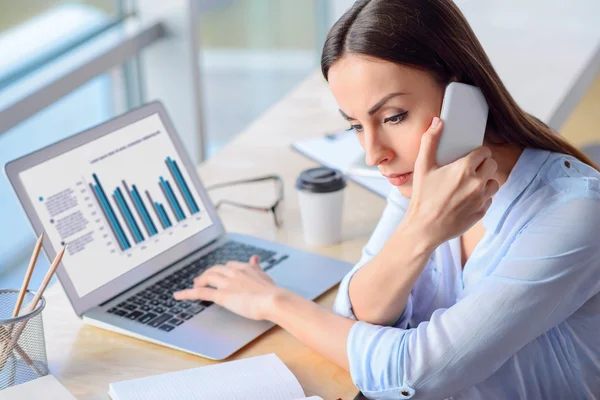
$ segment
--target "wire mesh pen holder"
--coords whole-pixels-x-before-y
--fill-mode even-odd
[[[45,306],[45,299],[42,297],[34,310],[14,318],[12,316],[19,292],[18,290],[6,289],[0,291],[0,390],[32,380],[45,375],[49,374],[47,359],[42,318],[42,311]],[[21,310],[26,310],[36,294],[27,290]]]

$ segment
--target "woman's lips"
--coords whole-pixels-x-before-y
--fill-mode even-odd
[[[396,186],[400,186],[405,184],[409,181],[412,176],[412,172],[409,173],[401,174],[384,175],[388,178],[388,179],[392,185]]]

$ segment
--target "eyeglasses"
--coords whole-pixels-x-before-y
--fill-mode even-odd
[[[283,208],[284,192],[283,181],[281,177],[277,175],[269,175],[267,176],[254,178],[243,180],[232,181],[213,185],[206,187],[207,191],[220,188],[233,186],[237,185],[269,181],[275,181],[278,198],[271,206],[264,207],[246,204],[230,200],[224,199],[218,201],[215,207],[218,209],[224,204],[256,211],[269,212],[273,214],[274,222],[277,228],[281,227],[283,223]]]

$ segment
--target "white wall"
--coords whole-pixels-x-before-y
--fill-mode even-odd
[[[332,25],[340,18],[342,14],[354,4],[355,0],[330,0],[330,10],[329,14],[331,18],[330,25]]]

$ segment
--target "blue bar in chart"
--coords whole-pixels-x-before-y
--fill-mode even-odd
[[[170,220],[167,215],[163,205],[157,202],[155,203],[163,220],[166,227],[171,227],[172,225]]]
[[[159,204],[159,206],[162,212],[169,227],[172,226],[172,223],[169,217],[166,212],[163,204]]]
[[[91,192],[96,200],[96,201],[100,206],[102,213],[107,221],[111,221],[110,217],[107,211],[103,206],[98,189],[93,185],[90,182],[89,187]],[[111,223],[109,223],[109,227],[114,236],[119,242],[121,244],[119,236],[119,233],[115,230],[115,226]]]
[[[95,183],[92,187],[96,198],[100,204],[101,208],[108,220],[110,224],[111,229],[115,235],[117,239],[122,250],[128,250],[131,246],[116,216],[100,182],[96,174],[92,174]]]
[[[116,188],[114,192],[115,199],[124,219],[126,222],[132,235],[137,243],[143,242],[144,238],[134,218],[128,205],[127,204],[120,188]]]
[[[170,206],[172,210],[178,221],[181,221],[185,219],[185,215],[175,195],[169,182],[161,176],[159,184],[163,193],[167,199]]]
[[[166,158],[166,164],[172,176],[175,181],[178,188],[186,202],[190,214],[194,214],[200,211],[184,178],[176,162],[169,157]]]
[[[149,192],[146,190],[145,192],[146,196],[152,207],[163,229],[167,229],[168,227],[165,220],[162,215],[159,207],[157,202],[154,201],[151,196]]]
[[[130,188],[123,179],[122,183],[126,191],[129,195],[129,197],[135,208],[139,217],[142,221],[148,235],[149,236],[153,236],[158,233],[158,232],[139,193],[135,184]]]

